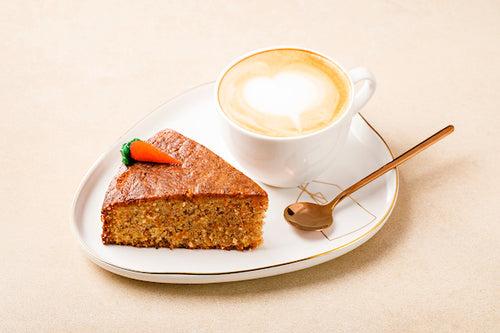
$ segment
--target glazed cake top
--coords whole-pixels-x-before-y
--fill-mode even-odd
[[[217,196],[245,197],[252,196],[267,197],[267,193],[253,181],[207,148],[173,130],[167,129],[156,134],[147,141],[183,163],[179,166],[163,164],[158,164],[137,162],[128,167],[122,165],[117,174],[110,184],[104,199],[103,209],[116,204],[126,204],[136,200],[148,200],[162,198],[210,197]]]

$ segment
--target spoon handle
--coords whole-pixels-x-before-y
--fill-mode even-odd
[[[454,125],[448,125],[448,126],[439,131],[391,161],[364,178],[360,180],[345,190],[339,195],[340,199],[351,194],[384,174],[390,170],[398,166],[446,136],[450,134],[454,131]]]

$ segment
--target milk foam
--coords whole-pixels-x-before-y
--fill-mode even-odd
[[[294,136],[316,131],[326,126],[336,119],[342,112],[348,98],[348,87],[347,78],[333,63],[319,55],[307,51],[292,49],[277,49],[256,54],[246,58],[229,69],[221,79],[218,90],[218,99],[224,113],[236,123],[245,128],[258,133],[271,136]]]
[[[243,85],[243,96],[245,100],[253,109],[264,114],[290,117],[297,129],[301,130],[300,116],[303,112],[312,108],[321,103],[325,95],[324,86],[317,78],[310,74],[297,71],[282,71],[271,77],[265,76],[258,76],[250,79]]]

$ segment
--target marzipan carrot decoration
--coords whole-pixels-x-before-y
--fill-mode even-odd
[[[122,161],[126,166],[130,166],[135,162],[144,162],[159,163],[176,165],[180,165],[181,161],[177,160],[159,149],[153,145],[147,142],[141,140],[136,138],[128,142],[123,144],[121,149]]]

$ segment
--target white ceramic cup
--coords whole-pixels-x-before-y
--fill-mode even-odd
[[[313,179],[332,166],[347,139],[352,119],[359,110],[364,106],[374,93],[376,86],[375,77],[365,68],[359,67],[346,71],[332,59],[318,52],[307,49],[292,47],[276,47],[253,51],[235,60],[223,71],[216,82],[215,89],[216,104],[222,123],[221,129],[223,138],[235,158],[252,176],[268,185],[279,187],[295,187]],[[218,99],[220,82],[226,72],[245,58],[265,51],[277,49],[292,49],[290,48],[311,52],[319,55],[329,61],[344,73],[348,83],[348,100],[341,115],[326,127],[314,132],[299,136],[283,137],[276,137],[260,134],[247,130],[231,120],[223,111]],[[361,86],[355,90],[354,85],[361,81]]]

